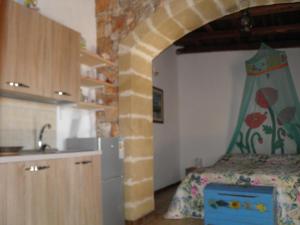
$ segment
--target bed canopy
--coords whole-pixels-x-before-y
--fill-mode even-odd
[[[247,76],[237,124],[227,151],[227,153],[250,153],[287,154],[295,153],[300,154],[300,105],[296,91],[293,82],[289,68],[286,53],[282,51],[274,50],[263,43],[254,57],[246,61],[246,66]]]

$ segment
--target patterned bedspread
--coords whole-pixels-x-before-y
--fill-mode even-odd
[[[206,184],[213,182],[221,183],[247,185],[263,185],[276,187],[277,193],[277,201],[278,225],[300,225],[300,155],[285,155],[281,156],[275,155],[245,155],[235,154],[233,155],[226,155],[213,166],[200,173],[191,173],[183,180],[177,191],[165,216],[166,218],[177,219],[188,217],[199,218],[203,218],[203,191]]]

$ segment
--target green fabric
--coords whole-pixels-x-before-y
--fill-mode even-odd
[[[246,62],[246,70],[248,75],[246,80],[238,121],[231,141],[227,150],[227,153],[237,152],[242,153],[248,153],[287,154],[295,153],[300,154],[300,105],[288,65],[287,58],[285,52],[272,49],[263,44],[257,54]]]

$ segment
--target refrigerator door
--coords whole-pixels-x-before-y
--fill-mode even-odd
[[[123,179],[120,177],[116,177],[118,178],[109,179],[102,182],[102,187],[103,193],[102,192],[103,203],[103,207],[102,205],[103,211],[103,225],[124,225],[124,206],[123,201],[124,203],[123,196]]]
[[[118,177],[123,175],[123,161],[124,160],[119,157],[119,142],[118,138],[103,138],[101,139],[102,161],[102,180],[110,179],[111,178]]]

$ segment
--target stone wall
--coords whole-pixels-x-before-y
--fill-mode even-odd
[[[163,0],[96,0],[97,35],[97,52],[107,58],[114,62],[118,65],[118,53],[120,40],[126,36],[129,32],[135,28],[138,23],[148,17],[159,7]],[[108,109],[103,112],[97,113],[97,125],[96,127],[98,136],[101,136],[101,125],[106,126],[107,121],[111,122],[111,135],[115,136],[119,135],[118,113],[118,109]],[[114,67],[98,69],[113,83],[118,83],[118,66]],[[110,88],[111,89],[104,92],[118,94],[118,89]]]
[[[117,61],[118,55],[118,46],[121,38],[125,37],[129,32],[135,28],[139,21],[143,20],[153,13],[163,0],[101,0],[97,0],[96,3],[97,30],[98,52],[105,53],[109,56],[112,61]]]

